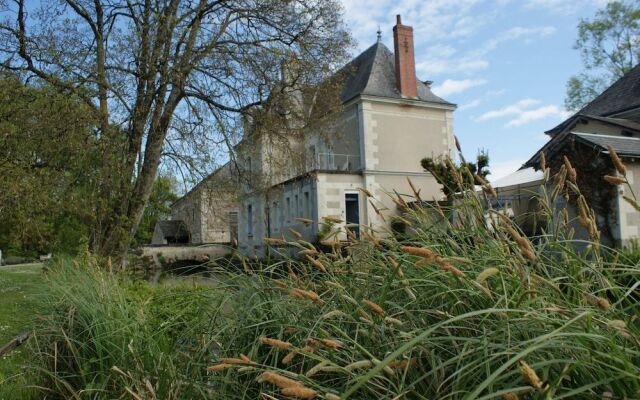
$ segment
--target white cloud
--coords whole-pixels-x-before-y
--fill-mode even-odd
[[[433,56],[428,54],[427,58],[424,58],[416,64],[416,70],[419,76],[425,76],[429,77],[442,74],[446,72],[447,74],[460,73],[470,73],[486,69],[490,66],[487,60],[480,58],[473,58],[465,57],[457,59],[452,58],[450,59],[431,57]]]
[[[479,106],[482,102],[481,99],[475,99],[458,107],[458,110],[462,111],[463,110],[475,108]]]
[[[487,112],[479,116],[475,121],[485,121],[491,119],[499,118],[511,115],[517,115],[521,114],[528,108],[542,103],[538,100],[529,98],[526,98],[515,103],[504,107],[500,109]]]
[[[518,127],[534,121],[551,117],[556,117],[559,119],[565,119],[571,114],[557,105],[541,105],[541,101],[536,99],[526,98],[512,104],[499,109],[486,112],[475,119],[477,121],[484,121],[499,118],[508,117],[512,117],[505,125],[506,128]]]
[[[483,26],[491,22],[487,12],[481,13],[475,8],[484,0],[456,0],[455,8],[451,6],[451,0],[406,0],[399,2],[395,0],[370,0],[365,3],[361,0],[341,0],[344,10],[345,19],[359,45],[363,49],[374,43],[379,25],[382,29],[382,39],[387,43],[391,42],[391,28],[395,23],[395,15],[400,14],[403,18],[403,22],[413,26],[417,47],[426,43],[421,42],[437,43],[443,39],[466,37],[474,34]],[[421,21],[428,21],[428,23],[421,23]]]
[[[506,93],[506,89],[502,88],[504,89],[495,90],[491,90],[486,93],[486,96],[492,96],[490,97],[496,96],[500,96]]]
[[[453,94],[462,92],[474,87],[483,85],[487,83],[487,80],[483,79],[469,79],[457,80],[447,79],[441,84],[433,87],[433,92],[440,96],[447,96]]]
[[[549,26],[525,27],[516,26],[498,34],[493,38],[486,41],[478,48],[472,51],[460,55],[452,46],[439,44],[429,47],[424,51],[423,56],[418,55],[416,68],[419,75],[430,77],[445,73],[449,74],[456,73],[464,73],[468,74],[489,68],[489,62],[486,56],[507,41],[522,40],[529,42],[535,39],[543,38],[556,32],[556,28]]]
[[[548,26],[526,27],[516,26],[500,33],[493,38],[485,42],[483,46],[479,50],[480,54],[485,54],[497,48],[501,44],[505,42],[516,40],[524,38],[526,42],[530,42],[535,38],[543,38],[553,34],[558,30],[554,27]]]
[[[555,14],[565,15],[580,11],[580,9],[590,6],[603,7],[612,0],[584,0],[578,1],[556,0],[527,0],[524,7],[531,9],[544,9]]]
[[[547,105],[531,110],[524,111],[520,113],[517,117],[509,121],[505,126],[506,128],[521,126],[533,121],[543,119],[554,116],[556,116],[560,119],[564,119],[568,117],[570,113],[563,109],[555,105]]]

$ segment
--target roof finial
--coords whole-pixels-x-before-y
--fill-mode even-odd
[[[380,42],[381,40],[382,31],[381,30],[380,25],[378,26],[377,37],[377,41]]]

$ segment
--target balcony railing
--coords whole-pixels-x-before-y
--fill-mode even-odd
[[[308,167],[311,169],[327,170],[334,171],[355,171],[361,169],[360,156],[347,154],[325,153],[318,153],[315,158],[310,160]]]

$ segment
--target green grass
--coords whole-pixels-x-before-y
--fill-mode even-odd
[[[108,273],[91,256],[72,262],[65,260],[51,267],[50,290],[43,307],[54,310],[38,327],[33,361],[48,392],[60,398],[219,399],[282,399],[293,391],[318,399],[445,399],[449,400],[530,399],[601,399],[610,395],[615,399],[640,399],[640,332],[639,307],[640,267],[637,255],[605,248],[597,243],[598,232],[591,230],[592,243],[578,247],[562,210],[553,209],[559,197],[581,196],[576,186],[556,178],[557,186],[541,197],[541,234],[528,240],[509,218],[498,217],[487,227],[483,195],[470,193],[456,201],[456,223],[449,221],[447,210],[417,208],[406,213],[412,233],[399,238],[361,227],[364,239],[338,243],[333,252],[320,253],[308,242],[291,240],[288,244],[313,257],[314,264],[287,257],[264,264],[241,258],[244,273],[218,271],[215,285],[195,287],[190,283],[157,287]],[[582,224],[593,229],[592,213],[584,211]],[[284,377],[299,382],[288,388]],[[395,198],[401,208],[405,198]]]
[[[24,265],[6,266],[0,267],[0,346],[4,345],[19,333],[33,329],[36,323],[36,316],[43,312],[40,308],[42,302],[40,297],[48,291],[46,286],[41,264],[22,264]],[[25,375],[22,366],[30,361],[29,347],[25,345],[8,354],[5,358],[0,357],[0,399],[21,399],[28,398],[30,391],[24,387],[32,383]]]

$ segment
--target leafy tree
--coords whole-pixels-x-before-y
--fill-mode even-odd
[[[476,183],[481,184],[490,173],[489,168],[489,154],[484,150],[480,150],[476,157],[476,162],[469,162],[463,159],[459,165],[455,165],[449,158],[423,158],[421,161],[422,168],[431,173],[439,184],[442,185],[442,191],[450,201],[455,194],[464,190],[473,189]]]
[[[39,1],[14,0],[0,3],[5,18],[0,23],[0,67],[16,72],[30,82],[46,82],[60,92],[78,96],[98,119],[97,140],[100,151],[100,173],[96,204],[93,208],[97,218],[91,232],[91,248],[101,254],[124,254],[137,230],[161,163],[165,161],[191,169],[210,162],[222,151],[232,152],[249,111],[259,107],[268,110],[270,97],[276,87],[282,93],[287,87],[321,82],[345,57],[350,38],[342,22],[338,0],[167,0],[145,1],[111,0],[79,0]],[[293,59],[298,67],[290,71],[284,88],[281,84],[282,63]],[[286,130],[287,115],[274,130]]]
[[[613,1],[597,12],[593,20],[583,19],[578,23],[578,37],[574,47],[580,51],[586,71],[570,78],[567,84],[567,95],[565,101],[565,105],[568,110],[577,111],[592,100],[615,81],[626,73],[638,63],[640,54],[640,8],[637,2]]]
[[[171,206],[179,197],[176,192],[176,185],[174,179],[169,176],[158,176],[155,181],[148,203],[146,207],[138,230],[134,242],[138,245],[142,245],[151,243],[152,238],[155,227],[157,221],[165,219],[171,215]]]
[[[14,76],[1,76],[0,81],[0,248],[23,254],[33,254],[52,251],[73,252],[81,242],[86,242],[93,219],[91,208],[98,168],[97,163],[97,148],[95,144],[95,122],[89,109],[75,96],[61,95],[48,86],[38,87],[25,87]]]

